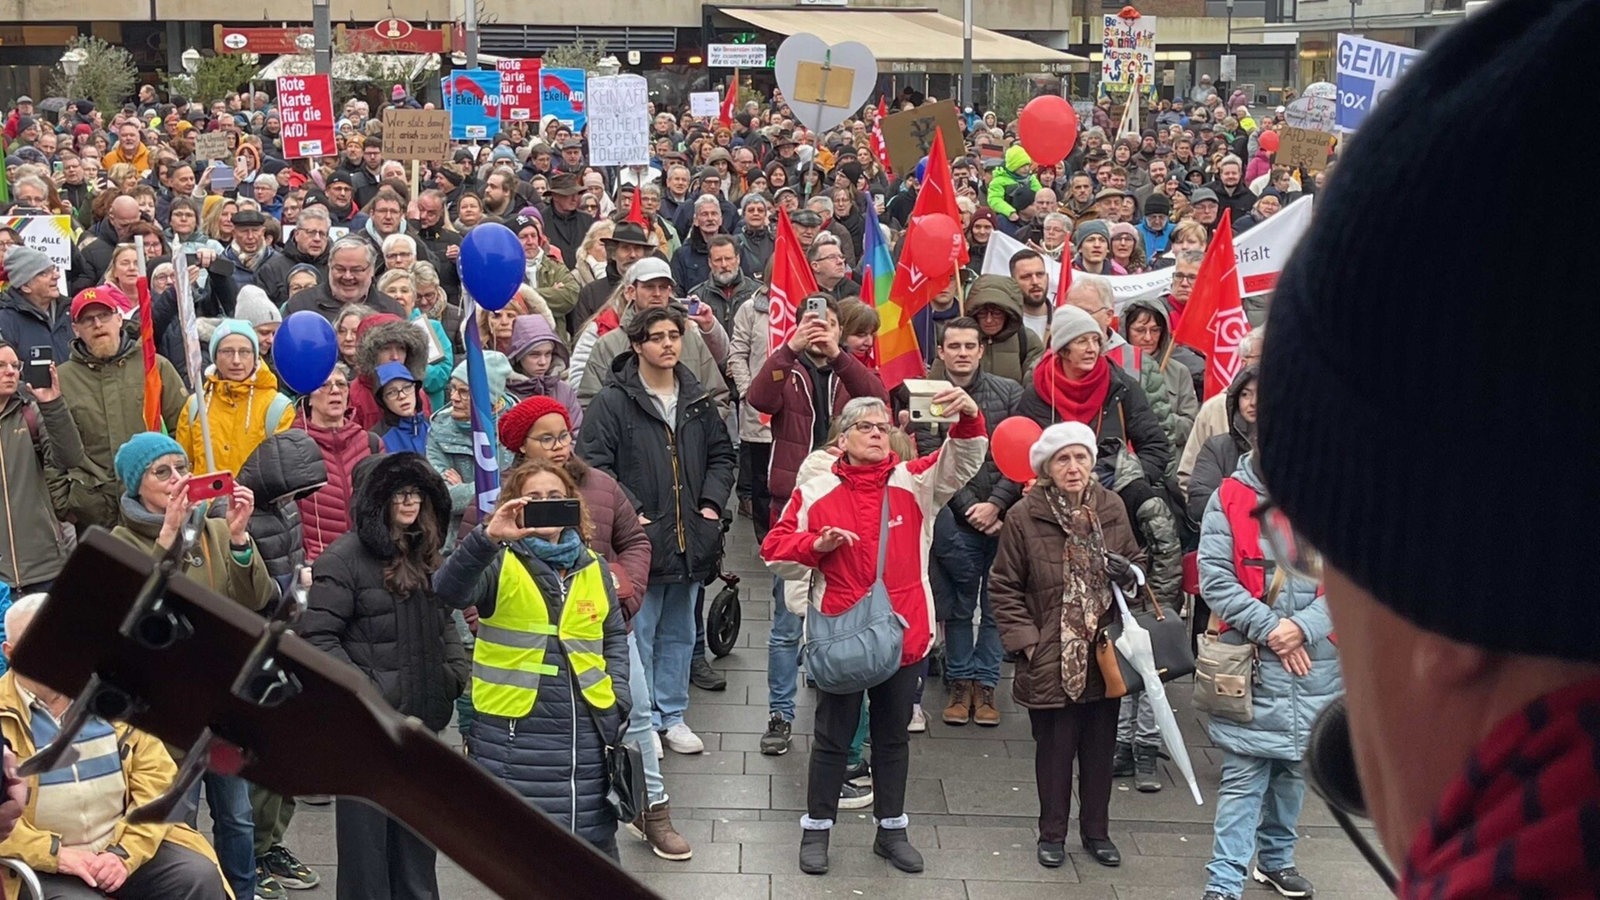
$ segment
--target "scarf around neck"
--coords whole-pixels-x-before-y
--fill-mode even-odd
[[[1499,724],[1475,750],[1465,768],[1444,793],[1432,817],[1412,847],[1397,896],[1419,900],[1518,897],[1592,897],[1600,878],[1600,677],[1569,686],[1538,699]]]
[[[1077,701],[1085,694],[1090,661],[1089,654],[1098,633],[1100,619],[1110,607],[1111,597],[1106,569],[1104,535],[1095,512],[1084,500],[1074,502],[1052,484],[1043,486],[1044,494],[1057,523],[1065,535],[1062,564],[1064,587],[1059,627],[1062,650],[1061,673],[1062,684],[1069,699]]]
[[[1033,378],[1036,391],[1064,421],[1075,421],[1096,427],[1110,389],[1111,376],[1110,364],[1103,354],[1097,361],[1094,369],[1083,380],[1072,380],[1067,375],[1059,353],[1035,367]]]
[[[577,563],[584,549],[583,543],[577,529],[569,528],[563,530],[558,542],[552,542],[533,536],[521,539],[519,543],[524,550],[559,571],[571,570]]]

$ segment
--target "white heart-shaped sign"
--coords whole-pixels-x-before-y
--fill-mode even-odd
[[[815,35],[800,32],[785,39],[778,49],[774,61],[775,78],[784,97],[800,124],[819,132],[837,126],[863,106],[875,88],[878,72],[876,59],[871,50],[861,43],[852,41],[830,46]],[[819,66],[827,69],[825,84],[817,78]],[[847,93],[838,86],[842,79],[850,81]],[[847,95],[848,106],[833,105]],[[820,98],[831,102],[818,103]]]
[[[1285,109],[1285,122],[1292,127],[1327,132],[1334,132],[1337,113],[1337,87],[1329,82],[1318,82],[1307,86],[1303,95],[1290,102]]]

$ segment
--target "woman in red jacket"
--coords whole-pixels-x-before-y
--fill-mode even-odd
[[[355,422],[345,417],[351,388],[349,368],[339,362],[323,385],[308,395],[305,409],[293,424],[309,434],[322,452],[327,472],[327,482],[321,489],[298,501],[301,513],[307,566],[312,563],[325,547],[352,528],[351,513],[353,495],[352,474],[357,462],[382,451],[378,439]]]
[[[982,413],[966,392],[952,387],[932,400],[959,417],[943,446],[927,456],[903,462],[888,446],[893,420],[887,404],[874,397],[859,397],[847,403],[838,418],[840,457],[829,472],[799,484],[762,546],[762,556],[778,577],[810,580],[809,614],[835,616],[854,605],[872,588],[877,568],[880,530],[887,505],[889,550],[883,580],[894,609],[906,622],[900,668],[890,679],[867,690],[840,695],[820,690],[809,767],[807,815],[803,816],[799,867],[810,875],[827,873],[829,832],[836,816],[848,749],[859,721],[863,694],[871,695],[870,723],[874,768],[874,815],[879,824],[873,851],[904,872],[921,872],[924,862],[907,838],[904,802],[909,760],[908,730],[922,662],[931,647],[936,613],[926,574],[935,516],[948,499],[980,470],[988,445]]]

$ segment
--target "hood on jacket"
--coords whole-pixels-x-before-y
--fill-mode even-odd
[[[1267,492],[1254,461],[1254,451],[1242,453],[1232,476],[1256,492],[1259,497]]]
[[[1000,343],[1013,337],[1022,325],[1023,298],[1020,287],[1014,279],[997,275],[980,275],[972,284],[968,291],[965,315],[976,316],[976,311],[983,306],[990,305],[998,307],[1006,314],[1007,324],[991,339],[991,343]]]
[[[356,353],[357,372],[367,377],[376,371],[378,351],[387,344],[400,344],[406,348],[405,366],[419,382],[424,380],[428,362],[428,350],[427,339],[416,325],[391,314],[381,314],[367,317],[358,327],[358,345]]]
[[[1229,425],[1229,432],[1242,449],[1247,449],[1253,445],[1252,427],[1248,427],[1239,415],[1239,399],[1245,389],[1256,383],[1259,377],[1259,365],[1250,365],[1241,369],[1227,390],[1225,404]]]
[[[451,506],[449,491],[442,478],[421,455],[413,453],[395,453],[369,456],[356,465],[352,474],[351,512],[360,541],[369,552],[381,559],[392,559],[397,553],[388,528],[390,501],[394,494],[403,488],[414,488],[422,492],[436,519],[441,537],[448,535]]]
[[[1167,349],[1173,338],[1166,305],[1161,300],[1141,299],[1130,302],[1124,309],[1120,316],[1121,328],[1121,336],[1126,340],[1131,341],[1130,332],[1134,313],[1142,310],[1153,314],[1159,326],[1159,341],[1155,353],[1158,359]]]
[[[260,506],[305,498],[327,484],[327,470],[321,450],[312,437],[303,430],[291,429],[267,437],[252,453],[241,468],[237,480],[253,492]]]
[[[554,360],[563,368],[570,362],[570,350],[562,340],[557,336],[549,323],[542,315],[532,314],[517,317],[513,322],[511,343],[512,351],[508,358],[513,367],[540,342],[551,342]],[[556,371],[554,363],[551,372]]]

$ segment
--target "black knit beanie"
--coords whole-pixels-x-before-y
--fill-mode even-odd
[[[1591,568],[1600,557],[1600,461],[1596,457],[1600,385],[1594,337],[1600,334],[1600,305],[1588,267],[1600,243],[1600,217],[1572,217],[1552,255],[1543,213],[1526,204],[1527,174],[1547,169],[1550,144],[1530,136],[1507,140],[1498,110],[1514,109],[1519,122],[1567,122],[1593,138],[1595,122],[1570,119],[1570,101],[1551,85],[1577,82],[1586,74],[1600,29],[1600,4],[1591,0],[1496,0],[1447,32],[1364,121],[1322,195],[1312,225],[1282,275],[1270,313],[1259,388],[1261,458],[1269,491],[1296,526],[1330,563],[1398,614],[1423,629],[1493,651],[1600,662],[1600,607]],[[1487,175],[1481,160],[1488,147],[1497,160]]]

